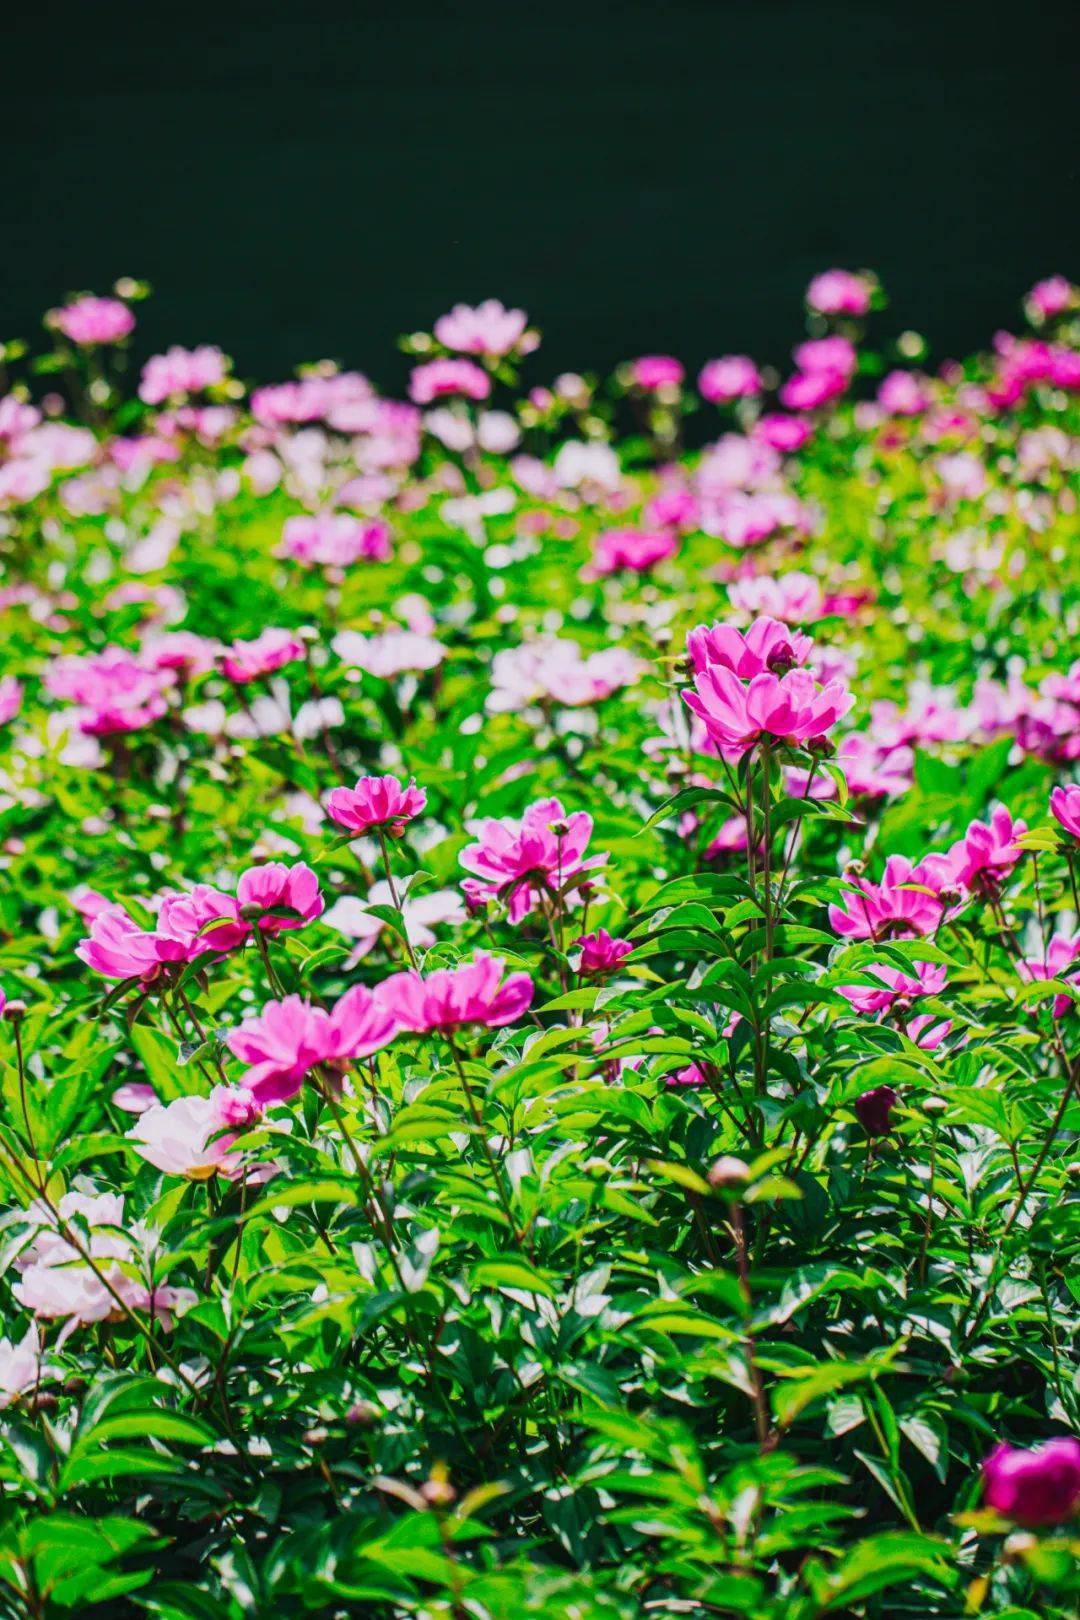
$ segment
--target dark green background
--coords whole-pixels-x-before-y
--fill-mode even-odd
[[[10,19],[4,33],[5,152],[0,260],[0,336],[31,332],[42,309],[73,288],[103,289],[120,272],[149,277],[158,292],[143,318],[139,346],[219,341],[249,375],[285,374],[295,362],[332,354],[393,386],[404,374],[393,335],[428,323],[453,300],[495,295],[524,305],[547,334],[535,374],[609,364],[633,352],[670,349],[692,362],[736,347],[778,362],[801,327],[800,294],[813,271],[834,264],[877,267],[893,299],[889,330],[913,326],[931,337],[936,358],[973,347],[1017,317],[1018,298],[1034,278],[1057,270],[1080,275],[1077,215],[1078,4],[826,3],[517,4],[290,7],[282,11],[80,5],[75,19],[46,7]]]

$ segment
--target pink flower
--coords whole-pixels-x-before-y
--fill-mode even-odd
[[[944,916],[944,904],[939,894],[940,880],[923,862],[915,866],[906,856],[894,855],[887,859],[882,883],[876,884],[865,878],[852,879],[851,891],[844,895],[843,906],[829,905],[829,921],[834,931],[843,938],[880,940],[892,938],[924,937],[935,933]]]
[[[918,377],[907,371],[895,370],[886,375],[879,386],[877,398],[880,405],[889,415],[912,416],[920,414],[929,408],[931,401],[929,393]]]
[[[196,884],[191,891],[168,892],[163,896],[158,912],[155,932],[159,940],[173,941],[184,947],[186,961],[208,952],[225,952],[236,948],[251,932],[250,926],[240,920],[236,898],[206,884]]]
[[[455,305],[450,312],[439,317],[433,328],[436,339],[446,348],[460,353],[500,358],[514,351],[528,352],[537,345],[527,331],[527,316],[521,309],[506,309],[498,299],[490,298],[474,307],[461,303]]]
[[[141,1082],[125,1082],[114,1090],[111,1097],[112,1104],[121,1111],[137,1115],[144,1113],[149,1109],[158,1105],[159,1099],[152,1085]]]
[[[20,682],[13,676],[0,677],[0,725],[7,724],[18,714],[21,707],[23,696],[23,688]]]
[[[1075,839],[1080,840],[1080,785],[1071,784],[1054,788],[1050,796],[1050,808],[1053,815],[1066,832]]]
[[[630,376],[633,384],[644,391],[654,392],[664,388],[676,388],[682,383],[685,373],[683,365],[674,357],[663,355],[646,355],[631,361],[629,367]]]
[[[397,1029],[396,1017],[387,1003],[359,984],[345,993],[329,1013],[296,995],[266,1003],[257,1017],[247,1021],[225,1039],[231,1053],[250,1066],[243,1078],[243,1087],[260,1106],[287,1100],[299,1092],[306,1074],[319,1063],[335,1063],[366,1057],[388,1044]]]
[[[982,1466],[985,1505],[1018,1524],[1032,1528],[1062,1524],[1071,1519],[1080,1507],[1080,1439],[1063,1435],[1028,1451],[1002,1443],[987,1457]]]
[[[1080,972],[1070,971],[1074,963],[1080,960],[1080,935],[1070,936],[1056,934],[1050,940],[1043,959],[1027,958],[1023,960],[1021,976],[1030,982],[1037,981],[1056,980],[1075,985],[1080,985]],[[1052,1002],[1052,1017],[1060,1019],[1075,1006],[1073,999],[1065,994],[1058,994]]]
[[[18,1345],[6,1337],[0,1339],[0,1409],[8,1407],[22,1395],[37,1388],[41,1383],[56,1378],[56,1370],[42,1364],[42,1350],[37,1323],[32,1321]]]
[[[148,668],[126,649],[109,645],[99,653],[57,659],[45,671],[44,684],[49,694],[76,704],[79,729],[91,736],[128,732],[143,728],[161,717],[166,711],[165,692],[174,680],[172,672]]]
[[[227,677],[237,685],[246,684],[304,656],[304,644],[292,631],[269,627],[253,640],[235,641],[223,656],[223,670]]]
[[[380,403],[390,405],[395,403],[374,401],[372,386],[366,377],[356,372],[340,372],[329,376],[316,375],[264,386],[254,391],[251,398],[252,413],[257,422],[272,426],[282,424],[306,424],[327,419],[334,412],[366,408],[369,421],[376,420]]]
[[[1024,301],[1025,312],[1034,324],[1040,324],[1062,314],[1077,302],[1077,289],[1063,276],[1059,274],[1036,282],[1029,291]]]
[[[806,301],[810,308],[822,314],[861,316],[870,311],[872,286],[866,278],[841,269],[832,269],[815,276],[806,290]]]
[[[368,908],[391,906],[393,898],[388,882],[381,880],[372,885],[364,901],[355,896],[342,896],[324,913],[323,924],[357,943],[345,965],[351,967],[369,953],[387,926],[386,921]],[[402,901],[401,908],[407,940],[417,950],[426,950],[436,943],[435,926],[443,923],[456,925],[465,921],[466,911],[461,895],[454,889],[421,892],[415,899],[406,896]]]
[[[852,733],[842,739],[837,750],[836,761],[843,771],[851,796],[874,799],[899,796],[907,792],[913,780],[914,751],[908,746],[883,747],[865,733]]]
[[[922,996],[938,995],[945,986],[948,971],[944,964],[912,963],[913,972],[904,972],[890,965],[873,963],[863,970],[880,981],[880,988],[867,986],[840,986],[840,992],[858,1012],[869,1014],[891,1009],[898,1002],[910,1002]]]
[[[735,354],[707,361],[698,376],[698,388],[704,398],[714,404],[728,404],[739,398],[757,396],[763,389],[763,381],[756,365],[748,356]]]
[[[303,563],[312,563],[332,567],[344,567],[360,560],[387,562],[392,554],[389,526],[382,520],[368,521],[340,513],[294,516],[285,522],[279,554]]]
[[[796,453],[809,439],[813,430],[810,423],[804,419],[776,412],[763,415],[754,425],[751,431],[755,440],[777,451],[784,453]]]
[[[147,637],[142,644],[139,656],[141,662],[151,669],[176,671],[181,678],[188,678],[208,671],[213,668],[221,652],[219,643],[189,630],[162,631]]]
[[[712,664],[694,676],[694,690],[682,692],[684,703],[701,719],[711,740],[722,749],[742,753],[764,738],[774,738],[794,746],[821,738],[851,706],[853,698],[838,680],[819,689],[812,675],[806,669],[794,669],[781,677],[769,673],[757,674],[746,686],[724,665]]]
[[[187,960],[187,947],[182,942],[165,938],[140,928],[119,905],[109,905],[94,917],[90,924],[90,934],[76,948],[75,955],[94,971],[106,977],[121,980],[136,978],[147,984],[158,978],[164,964]]]
[[[311,868],[301,862],[289,867],[279,862],[271,862],[247,869],[239,879],[236,899],[241,919],[252,922],[264,933],[274,935],[282,931],[297,929],[318,918],[323,912],[325,903],[319,891],[318,878]],[[271,915],[272,910],[284,909],[296,914],[292,917]]]
[[[592,933],[580,937],[573,942],[582,952],[578,971],[582,974],[595,975],[608,972],[633,950],[633,942],[611,936],[605,929],[601,928]]]
[[[461,852],[460,863],[479,880],[466,885],[473,898],[503,899],[507,903],[510,922],[518,923],[536,906],[563,891],[569,880],[604,863],[606,856],[584,857],[593,828],[592,816],[582,811],[567,815],[560,801],[553,798],[532,803],[520,820],[488,818],[479,823],[477,842],[469,845]]]
[[[490,712],[519,712],[530,705],[548,700],[563,707],[579,707],[600,702],[620,689],[633,684],[645,670],[641,662],[625,649],[614,645],[586,655],[578,643],[569,640],[547,637],[515,647],[499,649],[492,662],[492,687],[486,706]]]
[[[594,548],[592,561],[586,573],[594,577],[604,577],[621,570],[645,573],[657,563],[675,554],[679,548],[678,536],[669,529],[646,530],[622,529],[605,531],[598,536]]]
[[[686,530],[696,528],[699,511],[697,499],[691,490],[675,483],[661,489],[647,502],[642,511],[642,522],[647,527],[665,527]]]
[[[136,320],[127,305],[114,298],[85,296],[58,310],[55,315],[55,326],[71,341],[83,347],[119,342],[133,330]]]
[[[163,354],[152,356],[143,367],[138,395],[146,404],[157,405],[171,399],[197,393],[222,383],[227,375],[228,361],[220,349],[210,345],[201,345],[192,351],[175,345]]]
[[[825,598],[820,582],[805,572],[793,570],[775,579],[762,575],[735,582],[729,587],[729,598],[733,607],[793,624],[814,622],[825,613]]]
[[[789,629],[788,625],[774,618],[758,617],[744,633],[732,625],[716,623],[710,627],[698,626],[687,635],[687,648],[695,674],[700,674],[712,664],[729,670],[744,681],[764,673],[782,674],[794,666],[806,663],[813,650],[812,638]]]
[[[797,346],[793,352],[793,358],[800,371],[807,374],[828,373],[837,373],[849,379],[854,375],[858,364],[857,350],[850,340],[839,334],[831,334],[822,338],[807,340]]]
[[[819,408],[842,394],[846,389],[849,379],[846,374],[835,369],[821,369],[810,372],[796,372],[784,383],[779,391],[779,402],[791,410],[811,410]]]
[[[1024,821],[1015,822],[1006,807],[998,806],[992,812],[990,822],[973,821],[962,839],[953,845],[944,859],[953,881],[970,891],[993,895],[998,893],[1002,880],[1010,874],[1025,853],[1015,840],[1028,830]]]
[[[218,1171],[235,1176],[240,1166],[240,1156],[229,1152],[236,1135],[225,1130],[226,1125],[242,1125],[257,1117],[258,1109],[248,1093],[219,1086],[208,1097],[196,1096],[180,1097],[167,1105],[148,1108],[126,1133],[140,1155],[161,1171],[193,1180],[207,1180]]]
[[[410,398],[418,405],[427,405],[437,398],[448,395],[460,395],[475,401],[485,400],[491,392],[491,382],[488,374],[473,362],[462,359],[442,358],[417,366],[412,371],[409,384]]]
[[[328,813],[335,822],[357,833],[380,830],[394,838],[401,838],[407,824],[422,812],[426,804],[426,792],[416,787],[412,777],[405,786],[393,775],[360,777],[352,790],[341,786],[331,791],[326,801]]]
[[[454,969],[438,970],[424,977],[413,971],[396,974],[377,987],[378,1002],[393,1015],[400,1029],[423,1033],[438,1030],[446,1031],[474,1023],[494,1028],[515,1022],[532,1004],[533,983],[527,973],[512,973],[502,980],[504,961],[479,952],[473,959]]]

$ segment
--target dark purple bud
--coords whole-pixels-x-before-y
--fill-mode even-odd
[[[864,1092],[855,1101],[853,1107],[860,1124],[870,1137],[879,1137],[888,1134],[890,1127],[890,1117],[892,1110],[899,1101],[898,1093],[890,1086],[884,1085]]]

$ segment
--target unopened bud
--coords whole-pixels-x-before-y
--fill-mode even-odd
[[[27,1004],[19,999],[11,999],[6,1004],[3,1013],[7,1020],[13,1023],[21,1022],[25,1017],[28,1011]]]
[[[434,1473],[420,1488],[420,1494],[429,1505],[435,1507],[449,1506],[456,1498],[456,1491],[447,1478],[439,1473]]]
[[[371,1427],[377,1420],[379,1415],[378,1409],[375,1404],[367,1400],[360,1400],[350,1405],[345,1414],[345,1422],[350,1425],[354,1425],[363,1428]]]
[[[731,1155],[726,1155],[717,1159],[711,1167],[707,1178],[710,1186],[717,1190],[731,1189],[743,1185],[749,1177],[749,1167],[743,1160]]]

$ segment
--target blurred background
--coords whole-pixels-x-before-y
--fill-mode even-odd
[[[922,331],[935,361],[985,343],[997,326],[1017,324],[1020,295],[1040,275],[1080,275],[1077,113],[1080,6],[1041,0],[998,8],[967,3],[672,0],[523,4],[405,4],[310,6],[255,11],[81,6],[75,18],[25,11],[4,23],[5,152],[0,277],[0,338],[34,334],[42,311],[76,290],[105,291],[121,273],[150,279],[157,295],[140,313],[139,356],[171,341],[220,343],[246,376],[281,377],[298,362],[332,356],[398,388],[407,369],[394,335],[426,326],[454,301],[496,296],[524,307],[546,336],[532,375],[607,366],[635,352],[672,351],[691,364],[734,348],[778,364],[802,331],[801,293],[813,272],[834,265],[877,270],[891,299],[881,329]]]

